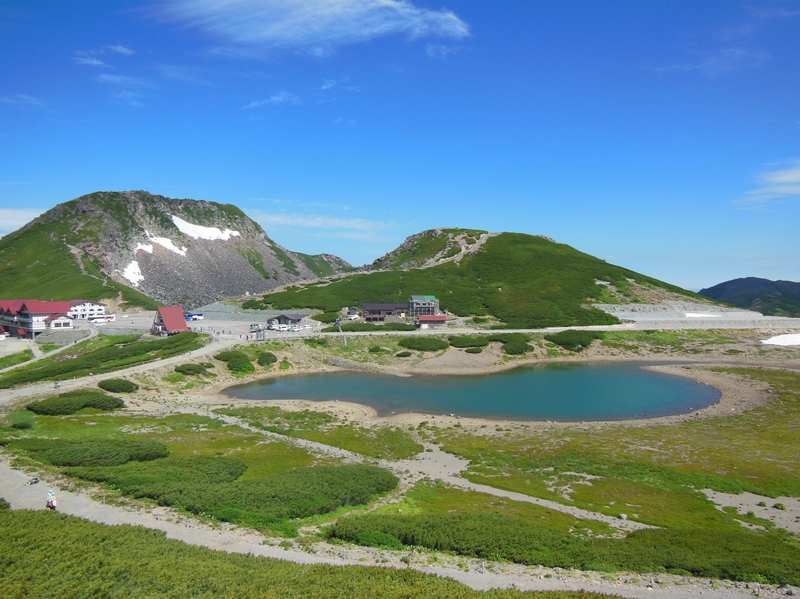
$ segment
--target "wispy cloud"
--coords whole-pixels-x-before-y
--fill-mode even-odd
[[[318,229],[358,231],[363,232],[375,232],[392,228],[394,224],[358,218],[344,218],[333,216],[325,216],[297,213],[270,213],[260,210],[252,210],[249,215],[266,229],[274,227],[294,227]]]
[[[16,209],[0,208],[0,235],[9,233],[23,226],[45,211],[38,209]]]
[[[767,33],[772,22],[800,17],[800,10],[776,7],[751,10],[736,24],[718,27],[706,33],[706,39],[697,40],[687,45],[682,58],[669,64],[659,66],[654,69],[661,72],[677,71],[682,72],[696,72],[711,78],[722,76],[741,70],[758,68],[768,63],[773,55],[764,47],[768,45]]]
[[[103,83],[124,87],[132,87],[136,88],[147,87],[151,87],[151,84],[143,80],[128,76],[121,75],[107,74],[104,73],[97,76],[97,80]]]
[[[769,61],[771,56],[768,52],[739,46],[731,46],[717,48],[712,50],[691,52],[689,57],[683,61],[659,67],[655,70],[665,72],[670,71],[697,72],[710,77],[717,77],[737,70],[760,67]]]
[[[40,107],[45,106],[44,102],[32,96],[21,94],[9,96],[0,96],[0,104],[27,106],[33,106]]]
[[[245,109],[251,109],[271,105],[286,104],[284,103],[299,104],[299,99],[295,95],[285,91],[280,91],[263,100],[253,101],[242,107]]]
[[[93,56],[79,55],[74,58],[74,59],[77,64],[91,66],[99,67],[103,67],[110,68],[107,64],[101,60]]]
[[[413,39],[431,36],[458,40],[469,36],[469,26],[451,11],[444,9],[438,11],[414,6],[409,0],[225,0],[179,0],[164,7],[162,13],[170,18],[204,30],[228,42],[243,46],[298,48],[317,55],[325,55],[337,46],[361,42],[392,35],[404,34]]]
[[[130,56],[136,53],[134,50],[120,44],[114,44],[112,45],[106,45],[95,49],[76,52],[74,59],[77,64],[88,66],[97,67],[113,68],[104,61],[97,57],[110,54],[120,54],[124,56]]]
[[[102,47],[102,50],[111,53],[121,54],[127,56],[135,54],[135,51],[127,47],[120,44],[115,44],[113,45],[107,45]]]
[[[775,169],[763,173],[758,176],[759,187],[746,193],[744,197],[735,202],[742,208],[753,208],[764,207],[772,202],[784,200],[788,198],[800,196],[800,159],[795,159],[789,163],[787,167]]]

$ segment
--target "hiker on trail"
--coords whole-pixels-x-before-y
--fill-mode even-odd
[[[52,510],[56,510],[57,505],[56,500],[56,496],[51,488],[48,492],[46,502],[46,507]]]

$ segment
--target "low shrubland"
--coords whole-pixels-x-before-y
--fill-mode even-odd
[[[241,418],[252,425],[268,431],[323,443],[372,457],[388,459],[406,459],[423,451],[423,447],[414,441],[410,434],[398,428],[388,427],[371,428],[342,423],[329,414],[309,410],[295,411],[282,410],[276,407],[258,407],[256,408],[219,408],[214,412]]]
[[[249,356],[242,351],[236,350],[228,350],[219,353],[214,356],[215,359],[225,362],[229,371],[235,374],[250,374],[255,372],[255,367],[252,363]]]
[[[452,347],[461,348],[467,348],[484,347],[489,344],[489,339],[484,335],[460,335],[458,336],[453,336],[449,337],[449,342]]]
[[[278,361],[277,356],[273,353],[268,351],[264,351],[258,355],[257,362],[260,366],[265,367],[270,366]]]
[[[82,389],[65,393],[39,401],[28,404],[27,409],[32,412],[41,415],[66,415],[73,414],[85,408],[92,408],[102,411],[109,411],[125,407],[125,403],[121,399],[110,396],[100,390]]]
[[[441,338],[430,336],[420,336],[418,337],[403,337],[398,341],[398,345],[413,350],[431,352],[444,350],[449,347],[449,343]]]
[[[114,393],[132,393],[138,390],[139,386],[137,384],[125,379],[107,379],[98,383],[98,386],[103,390]]]
[[[407,516],[366,514],[339,519],[327,532],[329,536],[353,542],[374,538],[378,535],[398,539],[402,544],[494,560],[507,560],[529,565],[607,571],[668,572],[714,578],[749,581],[766,581],[778,584],[800,584],[800,547],[785,543],[779,535],[760,534],[745,530],[720,532],[703,529],[683,530],[642,530],[631,533],[623,539],[603,538],[580,538],[568,533],[560,533],[514,517],[483,514],[423,514]]]
[[[290,520],[328,513],[342,506],[364,504],[374,496],[387,492],[396,486],[397,478],[386,470],[371,466],[318,466],[291,471],[261,480],[237,480],[247,468],[241,460],[226,457],[192,456],[137,463],[132,462],[113,468],[70,468],[67,473],[92,481],[108,483],[130,497],[151,499],[162,505],[179,506],[193,513],[259,529],[292,535],[296,535],[296,527]]]
[[[169,453],[166,446],[162,443],[150,440],[134,440],[118,439],[102,440],[96,439],[76,441],[61,439],[49,439],[29,438],[11,442],[11,449],[24,451],[39,460],[56,466],[69,467],[119,466],[131,461],[142,462],[167,457]]]
[[[333,599],[345,596],[351,599],[380,597],[387,599],[519,599],[528,595],[515,590],[474,591],[452,580],[413,571],[372,567],[309,565],[222,552],[166,539],[164,532],[129,526],[107,526],[54,512],[3,509],[8,505],[0,499],[0,553],[4,558],[0,578],[0,595],[7,597],[126,597],[133,599],[196,597],[202,599],[233,596],[243,599],[314,597],[318,599]],[[554,592],[536,594],[543,599],[603,599],[600,594]]]
[[[603,339],[604,335],[602,332],[582,330],[566,330],[553,334],[548,334],[544,336],[546,340],[556,344],[569,351],[578,352],[589,347],[594,340]]]
[[[23,366],[0,376],[0,388],[9,388],[18,384],[51,380],[63,380],[81,377],[91,374],[101,374],[156,360],[179,355],[201,347],[207,340],[206,336],[192,332],[185,332],[169,337],[152,340],[139,340],[139,335],[115,336],[105,336],[82,343],[68,351],[61,352],[55,356],[38,361],[28,366]]]
[[[327,327],[322,329],[322,333],[329,332],[339,332],[340,327],[342,332],[370,332],[393,331],[412,331],[417,330],[415,326],[410,324],[389,322],[380,325],[366,322],[349,322],[351,323],[342,324],[341,327],[335,326]]]
[[[523,333],[498,333],[487,336],[490,342],[498,342],[503,343],[502,348],[504,352],[509,355],[520,355],[533,350],[533,347],[528,343],[530,336]]]
[[[184,363],[186,364],[181,364],[175,367],[175,372],[189,376],[196,376],[208,374],[208,369],[214,366],[209,363],[195,364],[197,363]]]

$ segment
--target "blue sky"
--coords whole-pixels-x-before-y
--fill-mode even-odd
[[[420,0],[218,0],[39,2],[0,0],[0,234],[8,233],[52,206],[92,191],[142,189],[172,197],[202,199],[237,204],[288,249],[310,253],[332,252],[357,265],[369,262],[398,245],[408,235],[430,228],[458,226],[546,235],[604,259],[694,290],[744,275],[800,281],[800,2],[507,0],[499,2]]]

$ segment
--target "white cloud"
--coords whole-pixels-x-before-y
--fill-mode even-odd
[[[737,201],[740,206],[749,208],[764,206],[773,201],[800,195],[800,159],[795,159],[788,168],[781,168],[765,172],[758,176],[760,187],[747,192],[745,196]]]
[[[107,45],[102,48],[103,51],[120,54],[127,56],[135,54],[135,51],[131,49],[120,44],[116,44],[112,45]]]
[[[249,215],[266,230],[279,227],[293,227],[336,230],[346,230],[366,232],[372,232],[392,228],[393,224],[359,218],[346,218],[295,213],[270,213],[260,210],[252,210]]]
[[[295,95],[285,91],[280,91],[266,99],[258,101],[253,101],[242,107],[245,109],[251,109],[269,105],[274,105],[288,103],[296,104],[299,103],[299,99]]]
[[[91,56],[79,55],[74,58],[75,62],[82,65],[101,67],[108,67],[108,65],[95,57]]]
[[[34,97],[22,94],[10,96],[0,96],[0,104],[4,104],[28,106],[44,106],[43,102]]]
[[[404,34],[413,39],[430,36],[459,39],[469,36],[469,26],[450,11],[445,9],[438,11],[417,7],[407,0],[179,0],[163,8],[163,15],[207,31],[226,41],[241,45],[294,48],[303,48],[315,55],[325,55],[335,46],[360,42],[391,35]]]
[[[0,234],[7,234],[23,226],[44,212],[44,210],[38,209],[18,209],[0,208]]]

